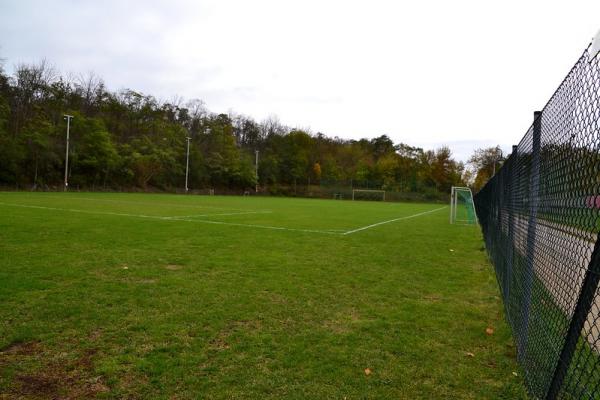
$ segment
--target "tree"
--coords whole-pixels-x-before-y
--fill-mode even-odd
[[[70,169],[70,183],[83,187],[112,186],[170,189],[183,186],[185,177],[186,137],[191,137],[189,183],[194,188],[215,187],[245,190],[256,185],[254,151],[260,150],[259,176],[262,185],[281,186],[316,183],[425,193],[435,198],[465,177],[463,165],[454,160],[448,147],[429,152],[403,143],[397,144],[387,135],[357,140],[347,140],[318,133],[312,134],[309,129],[291,129],[273,115],[258,123],[251,117],[236,113],[216,114],[210,112],[202,100],[194,99],[187,101],[176,95],[166,102],[129,88],[114,92],[107,89],[100,77],[93,73],[63,77],[46,61],[35,64],[20,64],[11,78],[5,75],[0,64],[0,184],[61,186],[64,172],[65,128],[63,113],[75,115],[71,128]],[[476,179],[482,180],[485,175],[482,171]]]
[[[378,178],[382,183],[382,189],[387,190],[397,190],[397,181],[396,176],[398,169],[398,155],[395,153],[388,153],[378,158],[376,165],[376,173]]]
[[[26,171],[27,183],[32,183],[34,188],[41,184],[47,184],[55,182],[58,174],[57,168],[63,163],[63,159],[60,155],[58,140],[54,126],[51,122],[45,115],[40,113],[25,121],[18,140],[27,148],[24,168],[21,169]]]
[[[473,189],[477,191],[493,176],[495,172],[502,164],[504,160],[502,151],[499,145],[493,147],[477,149],[468,161],[469,166],[474,170],[475,177],[473,183]]]
[[[17,182],[18,165],[22,161],[23,155],[21,149],[13,138],[8,132],[8,126],[10,114],[10,108],[6,99],[0,94],[0,183],[13,184]]]
[[[451,151],[446,145],[434,151],[430,160],[430,168],[431,178],[433,181],[437,190],[443,193],[449,193],[452,186],[462,184],[461,179],[464,167],[462,163],[458,163],[452,158]]]
[[[312,139],[308,133],[300,130],[293,130],[284,137],[284,143],[280,166],[282,168],[281,172],[285,180],[289,183],[293,183],[295,188],[298,181],[308,176],[309,168],[309,156],[312,145]]]
[[[312,167],[313,172],[314,182],[318,184],[320,181],[322,173],[320,164],[321,163],[317,162],[313,164],[313,169]]]
[[[207,128],[204,133],[199,136],[200,146],[203,156],[203,160],[205,167],[208,172],[210,184],[214,187],[250,187],[254,185],[256,181],[252,161],[250,155],[241,153],[236,144],[232,122],[229,116],[225,114],[221,114],[208,118],[206,122]]]
[[[392,140],[386,135],[383,135],[378,137],[371,140],[370,143],[372,147],[373,156],[374,156],[376,160],[383,156],[391,154],[395,152],[396,148]]]
[[[399,157],[396,178],[398,182],[398,190],[400,191],[415,192],[419,190],[421,182],[418,176],[419,172],[422,167],[423,149],[410,146],[401,142],[396,148]]]
[[[45,59],[37,64],[19,64],[16,69],[15,76],[13,80],[12,112],[13,116],[11,120],[12,124],[12,131],[14,136],[19,136],[23,127],[39,110],[40,105],[47,99],[50,85],[55,81],[57,74],[55,69]]]
[[[81,111],[83,114],[88,116],[93,115],[94,111],[98,108],[104,92],[104,83],[102,79],[92,71],[87,74],[78,74],[75,80],[74,90],[81,102]]]
[[[290,130],[281,123],[278,117],[274,115],[271,115],[260,123],[261,137],[269,137],[275,135],[283,136]]]
[[[93,187],[101,183],[106,186],[109,174],[118,164],[118,153],[102,120],[94,118],[86,118],[81,115],[76,114],[73,120],[72,129],[74,140],[72,151],[72,167],[74,171],[74,176],[73,183],[87,184]]]

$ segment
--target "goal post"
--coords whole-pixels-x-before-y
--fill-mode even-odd
[[[450,209],[450,223],[453,224],[457,223],[462,224],[477,224],[477,218],[471,189],[467,187],[455,187],[453,186],[451,190]]]
[[[376,200],[385,201],[385,190],[358,189],[352,189],[352,200]]]

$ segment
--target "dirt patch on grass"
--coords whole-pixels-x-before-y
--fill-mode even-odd
[[[110,388],[102,381],[102,377],[98,377],[85,379],[81,379],[77,371],[67,373],[63,370],[58,369],[41,371],[33,374],[23,374],[17,375],[15,381],[16,385],[13,389],[11,394],[18,398],[27,397],[69,400],[73,399],[85,399],[96,398],[99,394],[110,392]]]
[[[14,393],[20,395],[32,395],[50,398],[55,398],[59,393],[59,381],[53,377],[40,375],[19,375],[15,378],[18,384],[18,392]]]
[[[219,334],[217,337],[210,341],[209,346],[210,349],[215,350],[226,350],[230,348],[230,345],[226,342],[227,337],[223,335]]]
[[[94,359],[97,353],[96,349],[88,349],[76,358],[70,358],[53,354],[39,342],[35,341],[13,343],[3,349],[0,353],[0,365],[12,365],[16,369],[12,382],[8,383],[7,392],[8,398],[61,399],[67,400],[74,399],[86,399],[95,398],[98,394],[110,392],[110,388],[105,383],[103,377],[94,375]],[[31,365],[38,365],[33,369]]]
[[[165,269],[172,271],[175,271],[183,269],[183,266],[181,265],[173,264],[169,264],[165,266]]]
[[[10,355],[25,356],[36,354],[39,350],[39,342],[35,341],[26,342],[22,342],[14,342],[5,347],[0,350],[0,361],[5,357],[12,356]]]

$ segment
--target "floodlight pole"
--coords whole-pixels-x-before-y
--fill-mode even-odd
[[[189,153],[191,137],[186,137],[187,142],[186,161],[186,167],[185,186],[185,191],[187,195],[189,189],[188,186],[189,166]]]
[[[258,190],[258,166],[259,154],[259,150],[255,150],[255,174],[256,180],[255,191],[257,194]]]
[[[70,121],[73,117],[74,116],[70,115],[65,114],[63,118],[67,120],[66,142],[66,150],[65,163],[64,184],[64,191],[68,191],[68,176],[69,154],[69,143],[70,125]]]

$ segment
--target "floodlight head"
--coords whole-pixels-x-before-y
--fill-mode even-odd
[[[600,52],[600,29],[593,39],[590,47],[589,54],[589,61],[592,61]]]

